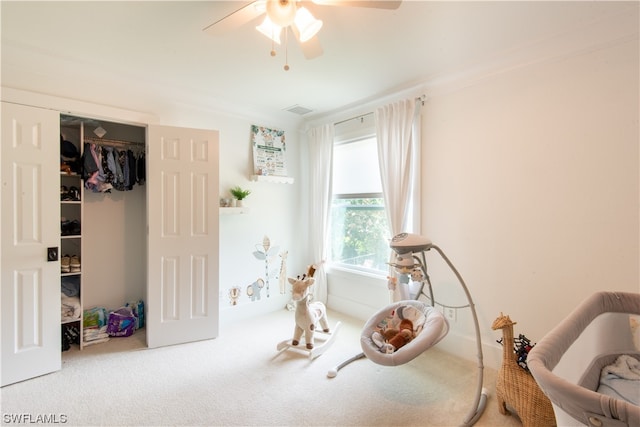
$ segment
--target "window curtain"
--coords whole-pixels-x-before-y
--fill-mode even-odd
[[[314,299],[326,303],[328,294],[325,268],[323,262],[326,258],[326,245],[332,194],[332,164],[334,137],[334,124],[327,124],[308,130],[309,172],[309,237],[312,260],[317,264],[317,269],[314,275],[315,281]]]
[[[401,232],[414,232],[414,224],[418,222],[413,210],[415,204],[420,206],[416,198],[415,190],[419,180],[419,160],[414,157],[418,154],[419,138],[419,120],[415,120],[417,107],[415,100],[404,100],[375,109],[375,118],[378,148],[379,163],[386,213],[392,237]],[[395,301],[408,298],[408,291],[401,286],[397,286],[391,298]],[[390,261],[394,260],[393,253],[390,253]]]

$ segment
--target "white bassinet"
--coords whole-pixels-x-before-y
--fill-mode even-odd
[[[590,297],[581,304],[564,320],[537,343],[528,355],[527,364],[540,387],[552,402],[557,424],[561,427],[582,425],[598,427],[605,426],[640,426],[640,407],[629,402],[640,398],[640,380],[631,382],[623,381],[633,395],[630,401],[597,392],[600,385],[602,369],[611,365],[622,355],[640,360],[640,353],[634,344],[630,326],[630,315],[640,315],[640,294],[620,292],[599,292]]]

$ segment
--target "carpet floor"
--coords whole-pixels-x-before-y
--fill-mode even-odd
[[[360,352],[359,336],[364,322],[336,313],[329,312],[330,324],[342,323],[332,346],[322,355],[311,361],[305,352],[293,350],[276,351],[276,343],[290,338],[294,327],[293,312],[281,311],[223,327],[217,339],[153,349],[146,348],[144,328],[127,338],[112,338],[109,342],[63,353],[61,371],[4,387],[0,391],[2,425],[18,424],[20,416],[23,421],[36,420],[71,426],[414,426],[460,426],[471,410],[475,395],[478,368],[475,363],[439,350],[436,346],[405,365],[394,367],[379,366],[366,359],[358,360],[340,370],[335,378],[327,378],[328,371]],[[485,367],[483,384],[490,391],[486,408],[475,426],[521,426],[518,417],[499,414],[495,398],[496,371]]]

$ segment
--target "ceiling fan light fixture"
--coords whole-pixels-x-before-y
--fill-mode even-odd
[[[298,7],[294,22],[300,36],[300,42],[303,43],[307,41],[316,35],[322,27],[324,21],[316,19],[309,10],[304,7]]]
[[[266,9],[267,16],[271,19],[272,22],[280,27],[285,27],[290,25],[293,23],[296,16],[296,0],[267,0]]]
[[[282,31],[282,27],[277,25],[271,21],[268,15],[266,15],[264,21],[260,25],[255,27],[257,31],[258,31],[276,43],[281,45],[280,35]]]

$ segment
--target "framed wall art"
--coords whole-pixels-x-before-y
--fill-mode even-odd
[[[253,150],[254,172],[257,175],[267,176],[271,175],[278,176],[287,176],[286,161],[285,156],[286,150],[285,135],[284,130],[272,129],[261,126],[251,125],[251,134]]]

